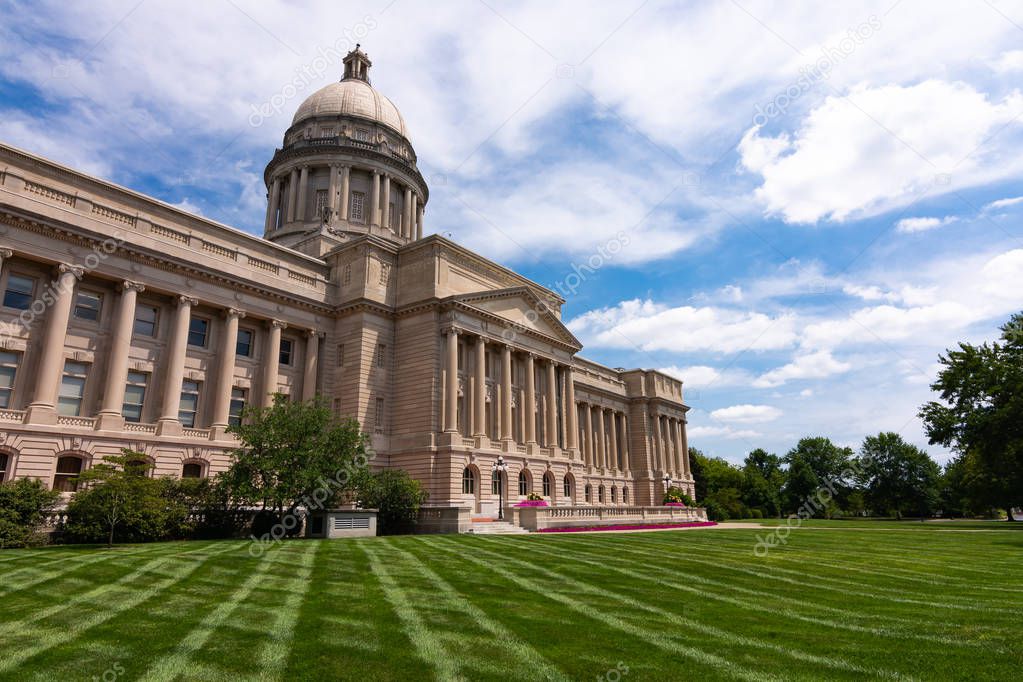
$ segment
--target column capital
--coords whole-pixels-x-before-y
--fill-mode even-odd
[[[453,335],[457,336],[460,332],[460,330],[454,327],[448,327],[441,330],[442,335],[446,336]]]
[[[232,307],[230,307],[224,310],[224,316],[227,318],[233,318],[242,319],[246,317],[246,312]]]
[[[13,257],[13,251],[10,249],[4,248],[0,250],[0,259],[7,259]]]
[[[68,273],[72,274],[79,282],[84,278],[84,267],[64,263],[60,263],[58,267],[58,271],[61,275]]]
[[[145,291],[145,285],[139,282],[128,280],[126,280],[121,283],[120,287],[122,291],[133,291],[137,293],[141,293]]]
[[[196,306],[199,302],[197,298],[195,298],[183,295],[179,295],[176,300],[178,307],[186,306]]]
[[[318,330],[314,329],[309,329],[305,331],[305,336],[309,338],[316,337],[320,337],[324,335]]]
[[[269,326],[272,328],[286,329],[289,325],[285,322],[280,320],[274,319],[269,322]]]

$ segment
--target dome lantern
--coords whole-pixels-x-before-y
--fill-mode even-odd
[[[343,60],[344,68],[343,80],[357,79],[369,83],[368,71],[372,64],[367,55],[361,51],[360,44],[356,44],[356,48],[348,53]]]

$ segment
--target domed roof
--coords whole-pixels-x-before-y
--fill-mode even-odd
[[[366,81],[356,78],[347,78],[341,81],[329,84],[309,96],[299,107],[293,119],[293,125],[303,120],[318,116],[339,116],[350,115],[370,119],[392,128],[408,139],[408,133],[403,118],[395,105]]]

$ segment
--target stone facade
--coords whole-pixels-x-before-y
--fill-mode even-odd
[[[75,471],[129,446],[153,461],[156,475],[206,476],[225,469],[234,441],[225,431],[244,403],[267,404],[278,391],[299,400],[324,395],[338,414],[357,418],[372,439],[375,466],[404,468],[424,483],[434,508],[469,507],[475,515],[496,512],[498,498],[490,467],[500,454],[508,464],[505,501],[541,492],[555,505],[625,506],[658,504],[666,475],[691,492],[682,383],[657,371],[611,369],[580,357],[581,345],[561,321],[562,298],[553,292],[438,235],[423,236],[423,215],[429,195],[399,113],[368,84],[369,59],[358,49],[346,57],[346,79],[313,94],[301,107],[265,172],[268,206],[262,239],[14,148],[0,145],[0,471],[2,478],[35,477],[66,490]]]

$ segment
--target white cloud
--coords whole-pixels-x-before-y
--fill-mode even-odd
[[[696,425],[687,428],[687,434],[690,439],[710,438],[715,437],[729,440],[759,438],[763,435],[761,432],[749,429],[734,429],[728,426],[706,426]]]
[[[798,356],[790,363],[765,373],[759,377],[753,382],[753,386],[759,388],[767,388],[779,386],[791,380],[804,379],[819,379],[843,373],[851,369],[853,365],[836,360],[829,351],[819,351]]]
[[[659,370],[682,381],[685,389],[722,388],[748,384],[749,376],[743,371],[735,369],[720,369],[706,365],[679,366],[673,365],[659,368]]]
[[[984,206],[984,210],[996,210],[1013,206],[1023,202],[1023,197],[1012,197],[1010,198],[1003,198],[989,203]]]
[[[176,203],[172,203],[171,205],[181,210],[197,215],[202,215],[201,207],[194,203],[187,197]]]
[[[759,127],[749,128],[739,145],[743,167],[761,176],[763,182],[754,192],[769,214],[778,214],[791,223],[814,223],[824,218],[838,221],[878,213],[910,202],[926,194],[932,195],[1013,176],[1020,171],[1023,146],[1017,138],[1022,125],[1018,118],[1023,112],[1023,98],[1017,90],[997,101],[968,84],[929,80],[910,86],[857,84],[846,97],[830,96],[804,117],[795,135],[765,136]],[[994,132],[1000,133],[998,145],[984,145]],[[951,183],[942,179],[948,173]]]
[[[910,233],[928,231],[956,221],[955,217],[948,216],[943,218],[929,217],[915,217],[900,219],[896,224],[896,230],[901,233]]]
[[[1002,53],[992,66],[996,72],[1003,73],[1007,73],[1019,71],[1023,71],[1023,50],[1013,50]]]
[[[773,421],[782,416],[783,412],[778,408],[767,405],[742,404],[714,410],[709,415],[714,419],[719,421],[743,424],[763,423]]]

